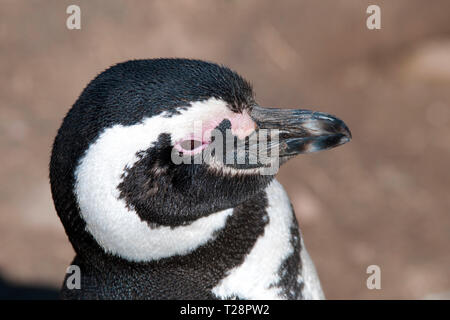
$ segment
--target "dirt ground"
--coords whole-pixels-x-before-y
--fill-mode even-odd
[[[63,117],[87,83],[97,74],[112,64],[129,59],[160,57],[191,57],[222,63],[238,71],[253,83],[258,102],[263,106],[302,107],[335,114],[346,122],[352,131],[353,140],[345,146],[322,153],[300,156],[282,167],[278,177],[289,193],[298,216],[306,244],[316,264],[327,297],[331,299],[418,299],[430,297],[450,298],[450,1],[370,1],[381,8],[381,30],[368,30],[365,23],[369,1],[264,1],[257,0],[199,1],[2,1],[0,15],[0,279],[17,286],[59,287],[74,253],[53,208],[48,181],[48,166],[51,144]],[[72,3],[81,5],[82,30],[67,30],[65,8]],[[381,267],[381,290],[368,290],[366,268],[373,264]]]

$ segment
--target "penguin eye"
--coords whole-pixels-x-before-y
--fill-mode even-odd
[[[192,138],[186,138],[188,139],[183,139],[183,140],[176,143],[175,147],[178,151],[183,153],[185,154],[192,155],[200,152],[208,146],[208,142],[203,142],[199,140]]]
[[[180,145],[181,146],[183,150],[191,151],[196,149],[202,146],[202,142],[198,140],[185,140],[181,142]]]

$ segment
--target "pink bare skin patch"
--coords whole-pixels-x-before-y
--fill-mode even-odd
[[[201,132],[192,133],[182,139],[175,144],[175,148],[179,151],[185,153],[183,154],[191,155],[199,153],[207,147],[211,141],[211,133],[223,120],[228,119],[231,124],[231,133],[242,140],[256,130],[256,124],[245,109],[242,113],[235,113],[231,111],[223,112],[213,117],[201,122]]]
[[[232,133],[240,139],[242,140],[249,135],[255,130],[256,126],[255,122],[252,119],[248,114],[246,110],[241,114],[234,114],[234,116],[229,119],[231,123],[231,129]]]

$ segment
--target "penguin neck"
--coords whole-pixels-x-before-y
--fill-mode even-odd
[[[141,265],[156,263],[162,264],[167,261],[184,260],[192,256],[217,259],[218,255],[224,259],[228,257],[246,253],[252,248],[257,238],[264,233],[264,228],[269,221],[267,210],[268,202],[265,189],[261,191],[235,207],[212,213],[185,225],[172,227],[149,224],[149,233],[153,233],[152,249],[156,248],[158,250],[149,250],[147,259],[130,259],[126,257],[120,257],[126,264]],[[107,261],[112,255],[106,253],[102,255]]]
[[[191,252],[143,262],[130,261],[121,257],[106,253],[98,244],[95,249],[86,250],[77,256],[74,263],[82,265],[82,273],[86,276],[87,288],[100,284],[107,284],[113,281],[120,281],[127,288],[133,287],[146,288],[146,292],[136,293],[140,298],[152,297],[152,293],[166,292],[169,284],[180,288],[192,286],[192,282],[201,283],[205,290],[192,291],[188,297],[193,298],[211,298],[212,290],[226,274],[230,270],[242,264],[246,257],[254,246],[258,238],[264,233],[264,229],[268,222],[267,213],[267,194],[263,190],[250,199],[232,209],[232,213],[227,218],[224,227],[214,233],[211,239]],[[187,298],[187,297],[173,292],[168,292],[169,297]],[[103,294],[107,297],[114,293],[108,291]],[[129,294],[125,292],[115,293],[121,296]]]
[[[214,233],[211,239],[194,250],[185,254],[178,254],[148,261],[135,262],[116,255],[106,253],[98,244],[80,253],[73,262],[81,266],[86,288],[102,287],[104,291],[92,290],[93,298],[155,298],[204,299],[218,297],[246,297],[245,292],[238,294],[243,272],[248,282],[254,282],[254,286],[261,286],[261,274],[269,288],[274,282],[274,274],[280,275],[275,284],[274,290],[280,285],[279,281],[297,286],[296,274],[301,264],[299,252],[299,238],[298,227],[287,197],[278,182],[274,181],[268,187],[234,208],[226,220],[224,227]],[[248,270],[255,270],[255,261],[261,273],[258,277]],[[76,293],[66,290],[67,297],[73,294],[90,295],[85,291]],[[197,286],[195,290],[190,290],[193,286]],[[287,275],[293,278],[286,279]]]

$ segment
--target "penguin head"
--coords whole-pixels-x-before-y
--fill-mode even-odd
[[[104,252],[134,261],[142,261],[160,258],[189,251],[223,226],[232,209],[258,193],[270,183],[279,165],[295,155],[330,148],[350,141],[350,132],[342,121],[328,114],[303,110],[287,110],[260,107],[256,102],[250,84],[236,73],[225,67],[203,61],[182,59],[132,60],[113,66],[99,75],[87,86],[66,116],[55,139],[50,165],[50,180],[56,210],[77,253],[82,254],[88,245],[100,247]]]

